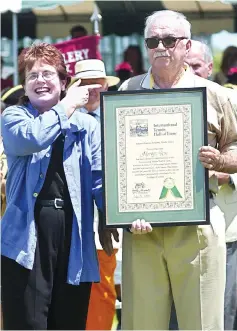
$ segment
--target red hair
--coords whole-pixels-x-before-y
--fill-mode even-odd
[[[62,53],[54,46],[46,43],[41,43],[39,44],[34,44],[28,48],[24,49],[20,54],[18,58],[18,66],[20,83],[23,85],[25,84],[26,74],[26,70],[30,70],[34,65],[36,61],[41,61],[50,65],[55,68],[59,76],[60,80],[66,80],[66,88],[70,82],[70,77],[67,72],[66,67]],[[28,101],[28,98],[24,97],[24,102]],[[60,98],[64,97],[64,93],[62,93]]]

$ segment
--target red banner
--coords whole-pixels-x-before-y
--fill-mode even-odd
[[[86,37],[82,37],[70,40],[55,44],[53,45],[56,47],[61,51],[64,57],[67,70],[70,75],[74,75],[74,69],[75,63],[82,60],[91,59],[101,59],[101,56],[99,52],[98,48],[100,37],[101,36],[84,36]]]

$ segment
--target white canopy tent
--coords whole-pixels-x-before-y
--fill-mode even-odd
[[[167,9],[180,12],[184,14],[192,24],[192,30],[194,34],[201,33],[215,33],[220,31],[225,27],[233,33],[236,28],[237,14],[236,3],[237,5],[237,0],[216,1],[208,0],[176,0],[146,1],[134,1],[130,0],[122,1],[97,1],[103,17],[103,35],[115,34],[120,36],[129,35],[135,33],[143,34],[145,18],[154,11]]]

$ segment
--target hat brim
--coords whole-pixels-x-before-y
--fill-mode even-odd
[[[118,77],[114,76],[104,76],[92,75],[85,76],[79,73],[78,74],[72,77],[70,85],[72,84],[79,79],[83,80],[84,79],[102,79],[100,78],[106,79],[107,82],[109,87],[117,85],[120,81],[120,79]]]
[[[7,90],[1,97],[1,101],[7,104],[14,105],[18,102],[20,97],[24,95],[24,89],[22,85],[17,85]]]

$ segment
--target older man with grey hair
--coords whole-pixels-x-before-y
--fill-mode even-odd
[[[224,214],[226,225],[226,241],[227,251],[226,274],[225,303],[224,316],[224,326],[225,330],[237,330],[237,173],[233,174],[218,172],[214,172],[212,180],[218,181],[218,193],[213,198]],[[185,61],[190,67],[196,75],[206,79],[211,76],[213,65],[213,58],[211,50],[208,45],[200,41],[192,40],[191,49],[188,54]],[[172,310],[171,318],[170,329],[177,330],[177,322],[173,311]],[[226,90],[226,92],[234,92],[230,90]]]
[[[195,40],[192,40],[192,43],[191,48],[186,58],[186,62],[190,67],[191,71],[192,69],[194,73],[195,74],[206,79],[211,76],[213,67],[213,58],[211,50],[208,45],[203,42]]]
[[[122,329],[164,329],[168,329],[171,305],[173,296],[180,329],[211,330],[224,330],[224,299],[226,256],[225,233],[225,222],[223,214],[214,201],[210,191],[210,203],[211,225],[159,227],[152,229],[151,225],[144,220],[137,220],[133,222],[130,232],[124,233],[123,250],[123,275],[122,298],[123,302],[122,323]],[[237,172],[237,113],[232,110],[237,108],[237,101],[231,101],[223,87],[194,75],[186,64],[185,59],[191,47],[191,25],[182,14],[171,11],[158,11],[146,19],[145,36],[146,46],[151,66],[147,74],[134,77],[123,83],[120,90],[134,90],[196,87],[203,86],[207,88],[208,141],[209,145],[200,147],[198,158],[205,168],[214,171],[229,173]]]

